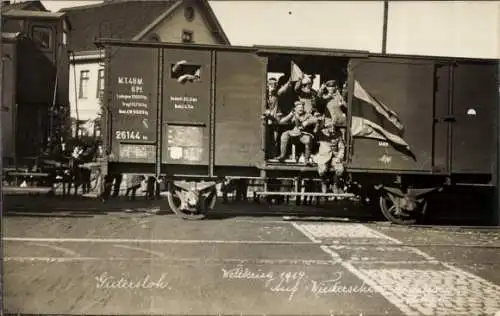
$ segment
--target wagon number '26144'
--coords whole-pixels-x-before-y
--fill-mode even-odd
[[[136,131],[116,131],[115,134],[116,139],[119,140],[147,140],[147,136],[142,136],[141,138],[140,132]]]

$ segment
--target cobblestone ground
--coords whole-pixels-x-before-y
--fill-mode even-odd
[[[460,269],[443,262],[414,247],[394,247],[402,244],[402,242],[363,225],[328,224],[302,224],[298,223],[294,225],[315,243],[331,242],[334,237],[336,243],[341,244],[343,239],[352,241],[350,246],[338,245],[320,246],[335,259],[341,260],[344,267],[380,293],[389,301],[396,306],[406,315],[493,315],[500,312],[500,286]],[[359,243],[370,245],[365,247],[354,246]]]
[[[380,223],[362,224],[331,219],[327,222],[314,222],[298,216],[293,220],[272,216],[246,216],[224,217],[199,221],[184,221],[174,216],[135,212],[113,211],[104,216],[102,212],[72,212],[66,204],[59,207],[65,211],[34,212],[13,211],[5,219],[4,242],[4,298],[6,311],[14,313],[113,314],[184,314],[207,315],[230,314],[241,315],[406,315],[497,315],[500,311],[500,277],[496,276],[500,265],[499,230],[418,228],[386,225]],[[122,278],[134,282],[148,278],[159,281],[164,274],[169,288],[137,288],[133,289],[100,287],[100,280],[107,277]],[[242,206],[226,208],[242,212]]]

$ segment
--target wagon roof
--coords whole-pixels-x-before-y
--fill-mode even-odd
[[[174,48],[199,49],[202,50],[210,49],[217,50],[228,50],[247,51],[262,54],[281,54],[304,55],[318,55],[344,57],[388,57],[412,59],[431,60],[436,60],[444,62],[465,61],[482,63],[487,62],[498,63],[498,59],[471,58],[440,56],[414,55],[392,54],[373,53],[366,51],[354,50],[334,49],[303,47],[275,46],[263,46],[259,45],[249,46],[233,46],[217,45],[195,44],[169,43],[142,41],[123,40],[108,38],[102,38],[95,41],[95,43],[98,47],[107,45],[114,46],[130,46]]]
[[[9,17],[27,17],[46,18],[58,19],[66,15],[64,13],[56,12],[43,11],[23,10],[13,9],[15,10],[10,10],[1,14],[4,16]]]

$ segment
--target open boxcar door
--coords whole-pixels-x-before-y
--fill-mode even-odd
[[[371,57],[362,59],[351,59],[349,67],[349,117],[351,121],[351,131],[350,160],[348,165],[351,170],[370,171],[427,172],[432,169],[433,141],[433,117],[434,65],[433,61],[378,57]]]

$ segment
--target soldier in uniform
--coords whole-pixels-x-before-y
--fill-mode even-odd
[[[338,124],[338,120],[335,116],[331,118],[323,116],[318,119],[318,123],[315,128],[319,145],[319,149],[315,159],[317,164],[319,176],[322,178],[322,189],[323,193],[326,193],[328,185],[328,175],[333,170],[333,193],[341,193],[340,184],[340,178],[344,171],[344,167],[343,163],[345,151],[345,146],[343,136]]]
[[[267,88],[268,97],[271,93],[272,93],[276,92],[277,88],[277,86],[278,82],[276,78],[272,77],[268,79]]]
[[[297,101],[294,103],[295,109],[279,121],[279,124],[284,124],[291,123],[294,125],[293,129],[285,131],[281,136],[280,156],[276,159],[281,162],[285,160],[290,139],[293,141],[300,141],[300,143],[304,145],[304,156],[306,164],[310,164],[311,148],[313,137],[313,130],[316,123],[316,119],[312,114],[305,111],[303,101]]]
[[[329,80],[320,87],[319,92],[319,98],[326,102],[326,108],[328,113],[330,117],[336,117],[337,124],[342,126],[346,124],[346,115],[344,110],[346,105],[344,99],[341,94],[338,88],[337,84],[335,80]]]
[[[347,81],[343,83],[341,94],[345,102],[346,100],[347,102],[348,92],[347,85]]]
[[[270,141],[270,145],[273,157],[274,156],[278,155],[279,146],[280,138],[282,131],[282,127],[276,124],[276,123],[280,121],[282,117],[282,113],[279,107],[277,93],[275,89],[268,93],[267,108],[262,117],[266,122],[268,129],[269,133],[267,136]]]
[[[312,87],[312,79],[308,75],[303,75],[301,79],[295,83],[294,90],[297,95],[298,100],[304,104],[304,108],[305,112],[311,114],[316,111],[316,101],[318,94]]]

